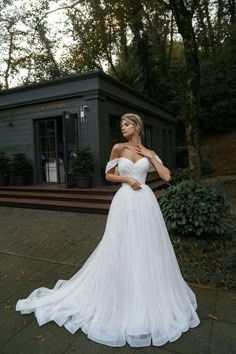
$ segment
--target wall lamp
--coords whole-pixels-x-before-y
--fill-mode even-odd
[[[84,123],[85,121],[86,116],[85,112],[88,110],[88,106],[86,105],[82,105],[84,106],[80,106],[80,115],[81,123]]]

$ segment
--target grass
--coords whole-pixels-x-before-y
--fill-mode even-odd
[[[181,271],[184,278],[187,282],[194,283],[201,285],[206,285],[212,287],[223,287],[226,289],[236,289],[236,279],[235,275],[236,271],[236,258],[235,241],[228,238],[223,239],[217,238],[210,238],[206,239],[193,237],[183,237],[171,236],[171,239]]]

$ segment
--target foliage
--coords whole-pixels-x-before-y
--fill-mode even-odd
[[[83,0],[79,1],[63,0],[60,4],[51,0],[21,1],[21,8],[13,0],[6,0],[0,6],[0,36],[2,47],[1,54],[0,89],[8,88],[17,84],[27,84],[62,76],[69,73],[86,71],[103,68],[117,79],[130,85],[156,100],[160,104],[174,111],[178,118],[184,115],[185,88],[188,71],[186,64],[185,46],[179,35],[180,31],[176,23],[177,14],[181,17],[180,8],[175,14],[174,7],[179,1],[161,1],[149,0],[127,1],[103,0],[105,1]],[[235,80],[236,74],[234,54],[236,50],[234,25],[235,17],[233,6],[221,0],[203,0],[198,2],[188,1],[181,1],[189,15],[193,17],[194,30],[201,67],[200,128],[206,130],[226,131],[235,126]],[[52,22],[51,12],[58,17],[57,22]]]
[[[230,61],[226,62],[220,61],[217,62],[212,60],[204,61],[201,67],[202,71],[202,75],[200,105],[200,127],[206,131],[225,132],[229,132],[234,127],[236,127],[236,122],[235,118],[236,112],[236,103],[234,98],[236,95],[236,88],[235,84],[236,78],[236,65],[230,63]],[[223,54],[223,50],[221,54]]]
[[[77,150],[72,158],[71,165],[72,174],[75,176],[92,176],[95,169],[95,161],[94,156],[91,151],[90,148],[85,148],[83,149],[79,149]]]
[[[10,159],[8,155],[4,152],[0,152],[0,174],[1,176],[5,176],[9,175]]]
[[[32,163],[27,159],[25,154],[23,153],[15,153],[17,154],[13,154],[12,159],[10,165],[10,172],[12,176],[31,176],[32,174]]]
[[[235,246],[234,248],[235,241],[229,238],[212,237],[211,239],[192,237],[185,238],[184,236],[172,235],[171,239],[178,262],[183,276],[186,281],[200,285],[205,285],[213,288],[222,286],[226,289],[236,289],[235,266]]]
[[[185,168],[183,169],[180,168],[176,170],[172,176],[171,185],[176,185],[185,180],[189,180],[190,176],[190,172],[188,168]]]
[[[215,170],[215,166],[213,162],[210,158],[206,158],[202,160],[201,166],[202,170],[202,174],[205,175],[213,173]]]
[[[18,2],[10,1],[5,0],[3,6],[0,5],[0,25],[1,55],[0,62],[1,66],[0,77],[1,85],[2,89],[7,89],[12,86],[16,85],[29,83],[60,76],[61,74],[61,69],[55,58],[55,52],[59,44],[56,44],[52,33],[54,29],[48,27],[45,19],[49,13],[50,0],[38,0],[34,2],[30,1],[22,0],[20,8]]]
[[[185,180],[178,184],[170,187],[169,187],[164,195],[160,199],[160,206],[168,229],[175,234],[187,236],[194,235],[198,237],[212,236],[215,235],[221,236],[227,234],[231,234],[236,231],[236,226],[233,222],[230,212],[231,203],[226,195],[214,186],[203,183],[197,183],[193,181]]]

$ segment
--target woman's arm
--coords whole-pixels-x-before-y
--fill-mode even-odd
[[[169,182],[171,181],[171,177],[170,170],[166,167],[160,162],[156,159],[155,154],[154,152],[153,154],[149,159],[157,171],[159,175],[164,181]]]
[[[136,149],[136,152],[143,156],[147,157],[153,165],[157,171],[159,175],[164,181],[169,182],[171,181],[171,177],[170,170],[157,160],[155,156],[157,156],[154,151],[146,149],[145,147],[138,145]]]
[[[115,167],[114,167],[107,172],[105,176],[106,180],[112,182],[124,183],[128,183],[133,189],[138,190],[136,189],[141,189],[141,185],[140,184],[135,178],[128,176],[123,176],[115,175]],[[120,157],[121,148],[120,144],[117,144],[113,146],[110,157],[110,161],[116,159]]]

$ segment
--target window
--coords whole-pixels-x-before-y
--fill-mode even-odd
[[[148,125],[144,125],[144,135],[145,133],[144,142],[145,146],[150,149],[152,148],[152,126]]]
[[[110,129],[110,147],[111,149],[113,145],[122,141],[124,141],[124,139],[121,133],[120,124],[120,117],[115,116],[111,115],[110,114],[110,119],[109,123]]]

